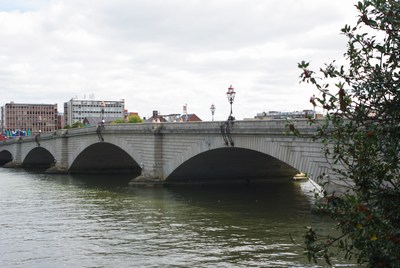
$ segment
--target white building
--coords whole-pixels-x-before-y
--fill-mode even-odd
[[[79,121],[83,122],[84,118],[89,117],[113,117],[124,118],[124,113],[125,107],[124,100],[114,101],[86,100],[88,99],[72,99],[64,103],[64,117],[65,125],[71,125]]]
[[[315,118],[321,118],[323,114],[317,114],[315,111],[311,110],[303,110],[301,111],[284,112],[280,111],[269,111],[267,114],[266,112],[258,113],[257,114],[254,118],[255,119],[269,120],[276,119],[291,119],[310,118],[308,117]]]

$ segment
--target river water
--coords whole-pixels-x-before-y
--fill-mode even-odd
[[[46,175],[22,170],[0,168],[0,267],[273,267],[324,267],[309,263],[303,254],[303,250],[292,242],[291,237],[298,243],[302,243],[305,227],[311,224],[316,225],[328,232],[334,227],[333,223],[310,213],[312,194],[308,192],[313,188],[309,182],[300,183],[289,180],[274,180],[262,185],[245,185],[227,186],[217,185],[161,187],[128,187],[126,178],[119,175],[97,176]],[[339,260],[335,261],[341,266],[350,266]]]

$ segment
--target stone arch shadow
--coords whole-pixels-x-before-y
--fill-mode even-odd
[[[113,144],[105,142],[99,142],[91,145],[86,148],[81,152],[77,156],[74,160],[69,169],[69,173],[103,174],[122,173],[130,174],[134,177],[139,176],[141,172],[141,167],[125,150]]]
[[[0,166],[2,166],[7,163],[11,162],[13,160],[13,156],[12,155],[9,151],[5,150],[1,151],[0,152]]]
[[[219,148],[203,152],[190,158],[175,169],[166,179],[165,183],[210,183],[243,182],[247,183],[256,181],[261,182],[267,179],[286,178],[291,178],[299,171],[286,163],[274,157],[264,153],[250,149],[233,147],[226,147],[224,148]]]
[[[29,152],[25,157],[23,161],[21,166],[24,168],[37,168],[41,169],[44,168],[48,168],[55,164],[55,157],[46,149],[42,147],[36,147],[29,151]]]

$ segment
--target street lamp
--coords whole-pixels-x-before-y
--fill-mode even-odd
[[[232,106],[236,93],[233,88],[232,85],[228,88],[228,91],[226,93],[228,100],[231,106],[230,117],[229,115],[228,120],[235,120],[235,119],[232,115]]]
[[[210,108],[212,115],[212,121],[214,121],[214,115],[216,108],[214,104],[212,104]]]
[[[106,105],[104,101],[101,101],[100,105],[101,109],[101,124],[104,124],[104,112]]]
[[[315,109],[316,105],[316,99],[315,94],[311,97],[310,98],[310,102],[313,106],[313,118],[316,119],[316,113]]]
[[[38,125],[39,131],[38,129],[39,136],[41,133],[41,128],[42,118],[40,115],[38,118]]]
[[[188,120],[187,105],[186,103],[183,107],[183,112],[185,115],[185,122],[189,121]]]
[[[35,136],[35,140],[38,146],[40,146],[39,137],[40,139],[41,133],[41,127],[42,117],[39,115],[37,119],[37,125],[38,131],[36,135]]]

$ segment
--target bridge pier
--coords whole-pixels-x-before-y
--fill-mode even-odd
[[[163,135],[161,132],[163,128],[161,124],[156,124],[152,127],[151,131],[153,135],[150,135],[146,140],[148,151],[147,149],[147,154],[143,157],[144,163],[139,164],[142,168],[141,175],[133,179],[128,185],[135,186],[149,186],[160,185],[164,184],[162,168],[163,164],[162,154],[163,150]]]
[[[68,155],[69,150],[68,149],[68,130],[64,129],[58,131],[61,138],[57,139],[55,142],[54,146],[56,150],[55,149],[53,153],[54,155],[54,165],[53,165],[45,171],[45,173],[52,174],[66,174],[69,172]]]
[[[17,142],[11,151],[12,159],[12,161],[7,163],[2,166],[5,168],[20,168],[22,165],[21,148],[21,143],[19,142]]]
[[[68,169],[66,167],[58,166],[60,165],[55,165],[51,167],[46,170],[45,173],[50,174],[68,174]]]
[[[145,167],[143,163],[141,163],[142,170],[140,175],[131,180],[129,183],[130,186],[149,186],[160,185],[164,184],[164,180],[162,180],[157,171],[156,166],[154,163],[153,168],[145,168]]]
[[[146,174],[141,174],[141,175],[131,180],[129,183],[130,186],[154,186],[163,185],[164,183],[164,181],[158,178],[150,176]]]
[[[22,164],[21,162],[14,161],[10,161],[12,162],[9,162],[3,165],[3,168],[21,168]]]

